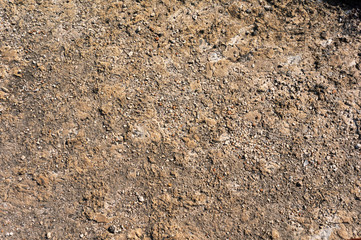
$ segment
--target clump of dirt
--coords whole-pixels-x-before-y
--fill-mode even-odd
[[[361,237],[361,182],[360,178],[361,130],[361,90],[360,81],[361,57],[360,12],[356,6],[318,1],[276,0],[147,1],[19,0],[0,1],[0,177],[0,239],[298,239],[345,239]]]

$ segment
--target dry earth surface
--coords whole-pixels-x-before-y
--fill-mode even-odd
[[[148,0],[0,0],[0,239],[298,239],[348,239],[361,237],[361,39],[360,12],[351,2],[304,0]]]

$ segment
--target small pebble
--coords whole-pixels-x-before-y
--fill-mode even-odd
[[[361,149],[361,144],[356,144],[355,147],[355,149]]]
[[[144,197],[142,196],[138,196],[138,200],[141,202],[144,202]]]
[[[325,40],[326,38],[327,40],[327,32],[323,31],[322,33],[321,31],[320,37]]]
[[[304,168],[305,167],[309,164],[309,161],[306,159],[303,164]]]
[[[109,226],[108,231],[111,233],[115,233],[115,227],[113,226]]]
[[[271,11],[272,10],[272,6],[267,5],[263,7],[265,8],[264,9],[267,11]]]
[[[272,239],[280,239],[280,235],[278,231],[279,230],[273,229],[272,230]]]
[[[0,88],[3,89],[1,90],[7,93],[10,91],[6,88],[4,87]]]

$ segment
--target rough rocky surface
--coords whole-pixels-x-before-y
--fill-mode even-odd
[[[0,0],[0,239],[340,239],[361,238],[361,85],[360,81],[361,59],[361,41],[360,12],[355,5],[335,1],[267,0],[203,0],[199,1],[141,0]]]

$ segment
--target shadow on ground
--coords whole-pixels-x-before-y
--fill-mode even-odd
[[[356,9],[360,10],[361,6],[361,1],[357,0],[324,0],[324,2],[326,2],[330,4],[335,6],[339,6],[344,9]]]

